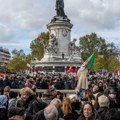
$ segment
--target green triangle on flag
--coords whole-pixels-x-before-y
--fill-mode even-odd
[[[89,70],[92,68],[94,60],[95,54],[94,52],[90,57],[88,57],[86,61],[82,64],[78,71],[78,72],[82,71],[86,69],[90,69]]]
[[[94,53],[84,62],[87,62],[86,67],[86,69],[92,69],[93,64],[95,55],[95,53]]]

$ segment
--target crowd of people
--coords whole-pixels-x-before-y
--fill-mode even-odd
[[[120,81],[119,76],[115,76],[114,77],[112,73],[104,72],[105,73],[99,72],[90,72],[88,77],[89,89],[84,89],[76,88],[77,84],[77,82],[76,77],[71,74],[52,73],[48,73],[46,74],[40,73],[36,75],[31,75],[33,76],[22,74],[24,73],[18,74],[11,74],[5,77],[0,77],[0,119],[3,120],[119,120],[120,118]],[[67,90],[73,90],[73,89],[77,92],[69,94],[65,95],[64,97],[63,93],[59,91],[64,89]],[[38,96],[36,89],[45,89],[43,93]],[[19,89],[18,93],[13,89]]]

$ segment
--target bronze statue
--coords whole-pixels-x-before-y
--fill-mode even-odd
[[[56,0],[56,10],[57,16],[61,16],[66,17],[65,13],[64,12],[64,1],[62,0]]]

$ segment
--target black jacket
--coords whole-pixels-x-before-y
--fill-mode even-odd
[[[72,113],[69,114],[63,117],[63,119],[68,120],[77,120],[78,117],[76,115]]]
[[[108,99],[109,97],[109,104],[110,102],[109,107],[110,108],[118,108],[118,104],[117,99],[114,99],[109,96]]]
[[[37,112],[33,118],[33,120],[46,120],[44,114],[44,110],[39,111],[38,114]]]
[[[39,100],[34,96],[33,95],[29,97],[27,101],[23,102],[24,103],[20,105],[23,105],[23,107],[25,111],[25,120],[32,120],[34,115],[39,111],[44,109],[44,108],[48,105],[41,100]]]
[[[106,113],[109,109],[106,107],[100,107],[97,111],[99,115],[100,115],[102,120],[104,120],[105,115]]]

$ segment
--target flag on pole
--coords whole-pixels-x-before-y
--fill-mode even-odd
[[[46,70],[45,69],[45,66],[42,66],[42,71]]]
[[[30,71],[33,69],[30,65],[30,64],[27,63],[27,66]]]
[[[73,66],[70,66],[69,71],[69,72],[73,72],[74,71],[72,67]]]
[[[73,67],[71,65],[68,70],[66,68],[66,73],[73,73],[74,71]]]
[[[94,60],[95,54],[94,52],[86,61],[82,64],[77,73],[77,75],[78,77],[80,72],[86,70],[84,69],[90,70],[92,68]]]

